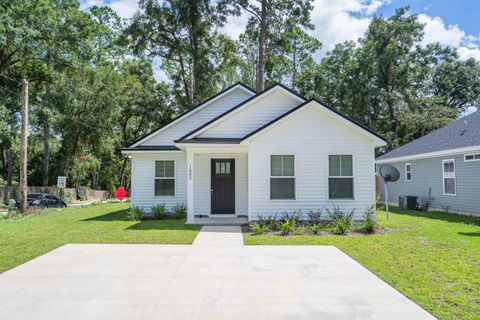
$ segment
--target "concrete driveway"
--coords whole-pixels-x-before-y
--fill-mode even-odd
[[[238,227],[204,227],[193,245],[108,245],[104,244],[66,245],[0,275],[0,319],[116,319],[330,319],[434,319],[432,316],[336,248],[329,246],[244,246]]]

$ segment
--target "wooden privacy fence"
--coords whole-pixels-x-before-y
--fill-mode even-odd
[[[19,199],[20,193],[20,188],[12,186],[8,187],[7,186],[3,187],[0,187],[0,202],[3,203],[9,199]],[[109,192],[104,190],[97,190],[87,189],[87,200],[103,201],[109,199]],[[28,194],[35,193],[49,193],[54,195],[58,197],[60,189],[56,187],[42,187],[28,186]],[[73,188],[65,188],[65,197],[71,198],[73,200],[77,200],[77,190]]]

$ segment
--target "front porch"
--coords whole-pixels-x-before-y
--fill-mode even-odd
[[[240,225],[248,222],[248,147],[239,145],[198,145],[192,146],[178,145],[187,153],[187,206],[188,210],[187,217],[187,223],[220,225],[231,224]]]

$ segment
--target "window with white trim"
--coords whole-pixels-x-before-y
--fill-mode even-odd
[[[175,166],[173,160],[161,160],[159,161],[155,161],[155,184],[154,188],[155,188],[154,192],[155,196],[175,196]]]
[[[329,192],[329,199],[354,199],[354,187],[353,164],[353,155],[329,155],[329,176],[328,180]]]
[[[405,180],[407,181],[411,181],[411,163],[406,163],[405,166]]]
[[[471,161],[480,161],[480,153],[475,153],[477,154],[465,154],[464,157],[464,161],[468,162]]]
[[[271,155],[271,166],[270,189],[270,199],[274,200],[278,200],[295,199],[295,168],[294,161],[295,163],[294,155]]]
[[[450,159],[448,160],[443,160],[442,162],[443,176],[443,185],[444,195],[456,195],[456,182],[455,165],[455,161],[454,159]]]

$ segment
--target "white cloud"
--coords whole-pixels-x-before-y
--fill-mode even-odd
[[[113,0],[115,1],[111,1],[109,5],[112,9],[116,11],[119,16],[125,19],[131,18],[134,15],[138,8],[138,0]]]
[[[443,21],[440,17],[431,17],[427,15],[423,14],[418,15],[419,22],[425,24],[424,30],[425,34],[422,43],[424,44],[436,42],[455,47],[459,47],[462,41],[465,36],[465,32],[456,25],[452,25],[446,26]]]
[[[235,40],[238,40],[241,33],[243,33],[247,24],[249,17],[250,19],[250,14],[248,13],[244,13],[243,15],[237,16],[229,17],[225,26],[220,29],[219,31]]]
[[[80,5],[83,10],[85,10],[92,6],[109,6],[122,18],[127,19],[132,17],[138,8],[138,0],[114,0],[110,1],[102,0],[83,0]]]
[[[468,58],[473,58],[479,61],[480,61],[480,48],[475,48],[461,47],[457,49],[457,53],[459,54],[460,59],[465,60],[470,59]]]
[[[422,43],[424,44],[436,42],[456,48],[460,58],[463,59],[474,58],[480,61],[480,37],[476,37],[472,35],[468,35],[457,25],[450,25],[446,26],[440,17],[433,17],[423,14],[419,14],[419,21],[425,24],[425,34]]]
[[[376,12],[381,6],[389,2],[389,0],[376,0],[372,1],[360,0],[314,0],[314,8],[312,12],[312,21],[316,28],[310,33],[323,43],[322,55],[327,51],[332,50],[336,44],[349,40],[355,41],[363,35],[367,29],[372,19],[372,14]]]

